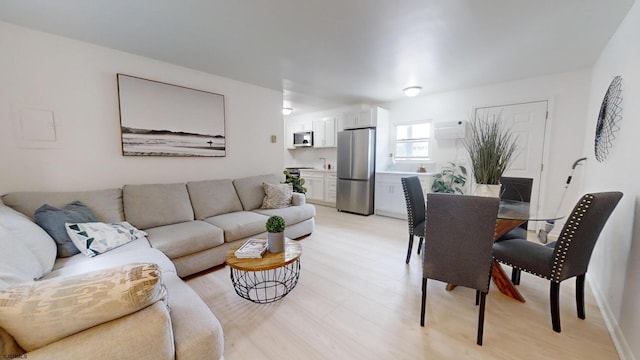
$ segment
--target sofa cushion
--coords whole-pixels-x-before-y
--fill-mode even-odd
[[[196,220],[187,222],[157,227],[146,229],[149,241],[153,247],[160,250],[170,258],[180,257],[212,248],[224,243],[224,235],[221,229],[205,222]]]
[[[291,225],[296,224],[305,220],[315,217],[315,207],[310,204],[306,204],[301,206],[291,206],[286,208],[274,209],[259,209],[253,211],[266,216],[280,215],[279,216],[283,217],[287,226]]]
[[[3,226],[11,235],[11,241],[20,242],[36,257],[45,274],[52,270],[56,257],[57,249],[55,241],[39,226],[26,216],[4,205],[0,205],[0,226]],[[3,245],[0,249],[4,249]]]
[[[31,351],[75,333],[135,312],[166,298],[166,290],[162,282],[160,269],[154,264],[129,264],[124,266],[72,276],[17,285],[0,291],[0,326],[13,336],[20,346],[27,351]]]
[[[291,205],[293,195],[293,189],[292,184],[288,183],[284,184],[276,184],[264,183],[263,186],[265,194],[261,208],[264,209],[274,209],[287,207]]]
[[[269,217],[254,212],[243,211],[237,212],[220,215],[208,218],[203,220],[224,230],[224,242],[230,242],[259,234],[266,232],[265,224],[268,218]]]
[[[187,187],[195,215],[196,219],[201,220],[216,215],[238,211],[242,211],[242,205],[231,180],[225,179],[223,180],[215,180],[192,182],[187,183]]]
[[[78,254],[67,258],[58,258],[53,271],[43,277],[43,279],[48,279],[80,274],[103,269],[107,269],[132,263],[153,263],[158,265],[163,273],[176,273],[176,269],[172,261],[164,254],[160,250],[151,248],[147,239],[143,238],[136,240],[96,257],[88,257],[82,254]]]
[[[90,223],[65,223],[67,233],[78,250],[86,256],[93,257],[128,243],[136,239],[147,236],[146,232],[136,229],[127,222],[113,223],[92,222]]]
[[[44,271],[38,259],[23,242],[17,240],[10,231],[0,224],[0,289],[39,278],[43,275]]]
[[[80,201],[92,210],[97,217],[97,221],[108,222],[116,222],[125,221],[122,202],[122,189],[104,189],[102,190],[71,192],[19,192],[9,193],[2,196],[2,201],[8,206],[26,215],[32,219],[35,219],[34,215],[36,210],[40,207],[45,204],[60,208],[69,203],[75,201]]]
[[[261,207],[265,194],[263,184],[268,183],[277,184],[282,180],[280,176],[270,175],[261,175],[242,178],[233,180],[233,183],[239,198],[245,211],[256,209]]]
[[[187,191],[186,184],[151,184],[147,185],[125,185],[123,188],[123,203],[126,220],[134,226],[143,230],[154,227],[179,223],[194,220],[194,215],[189,196]]]
[[[23,357],[15,357],[31,360],[73,359],[110,360],[116,359],[157,360],[176,360],[176,355],[170,310],[163,301],[159,301],[142,310],[90,328],[59,340],[44,347],[30,352]],[[191,357],[191,359],[198,359],[198,357]]]
[[[71,223],[94,222],[98,220],[91,210],[79,201],[75,201],[66,205],[62,208],[57,208],[50,205],[46,204],[37,209],[35,213],[36,223],[44,229],[55,241],[57,245],[57,257],[67,257],[78,253],[79,251],[75,246],[66,232],[65,223]]]

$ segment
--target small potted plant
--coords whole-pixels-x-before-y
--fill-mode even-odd
[[[284,235],[285,225],[285,220],[281,216],[275,215],[270,217],[269,218],[265,225],[268,237],[268,248],[269,252],[274,253],[279,253],[284,251],[284,247],[285,239]]]
[[[301,177],[299,175],[295,175],[291,174],[288,170],[284,170],[283,173],[285,175],[286,179],[285,178],[285,183],[291,183],[294,192],[305,194],[307,190],[303,185],[305,184],[305,180]]]

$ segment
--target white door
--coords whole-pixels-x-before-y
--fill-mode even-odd
[[[516,156],[503,176],[516,177],[533,178],[533,185],[531,199],[531,209],[537,209],[539,202],[541,177],[544,145],[546,123],[548,115],[548,101],[538,101],[534,102],[475,108],[476,117],[485,118],[500,118],[503,123],[518,139],[518,150]],[[543,225],[538,222],[529,222],[529,230],[536,230]]]

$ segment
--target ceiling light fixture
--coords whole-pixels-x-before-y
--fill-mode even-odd
[[[402,90],[407,97],[413,97],[417,96],[420,92],[422,88],[419,86],[414,86],[412,87],[408,87]]]
[[[293,109],[292,108],[284,107],[282,110],[282,114],[284,115],[288,115],[292,113]]]

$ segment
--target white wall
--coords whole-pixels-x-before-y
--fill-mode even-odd
[[[588,277],[612,333],[622,359],[640,359],[640,304],[640,207],[638,179],[640,175],[640,163],[637,159],[638,155],[638,136],[640,129],[640,49],[636,44],[640,36],[640,5],[637,1],[602,53],[593,70],[588,116],[583,122],[588,131],[584,138],[584,150],[593,159],[593,137],[600,105],[611,80],[617,75],[622,76],[623,116],[620,127],[607,159],[601,163],[594,161],[587,162],[584,171],[584,192],[618,190],[623,192],[624,196],[609,220],[599,239],[591,260]]]
[[[541,184],[542,206],[556,208],[572,165],[575,160],[584,156],[583,140],[585,135],[584,120],[587,110],[588,94],[590,83],[590,70],[579,71],[532,78],[511,82],[451,92],[421,96],[380,105],[390,111],[391,123],[422,120],[431,120],[435,122],[462,120],[468,120],[473,112],[473,108],[479,106],[500,105],[530,101],[549,100],[549,138],[546,145],[546,159]],[[438,170],[449,161],[460,163],[467,155],[461,140],[447,140],[439,141],[434,139],[432,154]],[[579,166],[563,203],[563,212],[568,213],[578,197],[581,177]],[[560,220],[554,231],[558,231],[562,224]]]
[[[118,51],[56,36],[0,22],[0,176],[0,193],[23,190],[69,190],[96,189],[136,183],[165,183],[218,178],[232,178],[267,173],[281,173],[284,164],[283,141],[282,94],[276,91]],[[121,156],[121,146],[116,73],[122,73],[225,95],[227,156],[219,158],[126,157]],[[57,125],[58,142],[55,149],[21,148],[13,126],[21,108],[33,108],[53,111]],[[270,143],[270,135],[277,135],[278,143]]]

